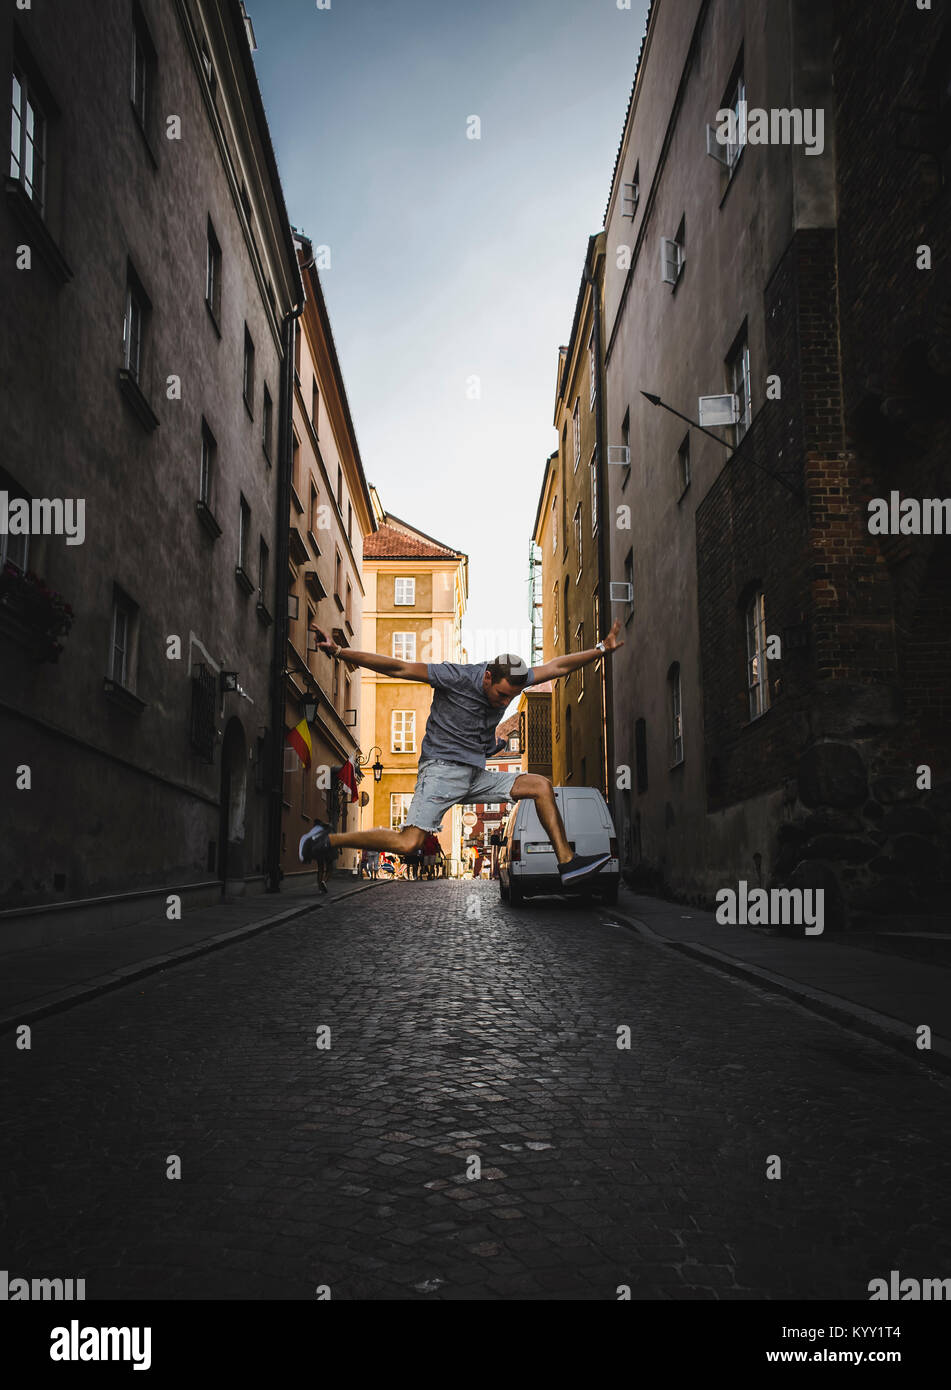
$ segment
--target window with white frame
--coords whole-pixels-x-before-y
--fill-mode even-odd
[[[551,528],[552,542],[551,549],[553,554],[557,552],[558,536],[558,500],[557,496],[553,500],[551,510]]]
[[[683,761],[682,698],[680,668],[679,663],[673,663],[668,674],[668,699],[671,766],[676,766]]]
[[[597,449],[592,455],[589,467],[590,481],[591,531],[593,536],[597,534],[599,517],[598,508],[598,470]]]
[[[634,610],[634,561],[633,548],[631,548],[626,555],[624,562],[624,582],[630,586],[629,591],[631,597],[626,606],[625,620],[629,619],[633,614]]]
[[[128,595],[116,585],[114,591],[109,662],[109,677],[119,685],[127,689],[134,689],[134,640],[138,607]]]
[[[763,714],[769,708],[769,692],[767,679],[765,605],[764,592],[758,591],[746,607],[747,670],[749,713],[751,721]]]
[[[413,632],[393,632],[392,637],[392,658],[404,661],[416,662],[416,642],[417,634]]]
[[[584,623],[579,623],[576,628],[575,637],[575,649],[579,652],[585,651],[584,642]],[[583,696],[584,692],[585,672],[584,666],[577,667],[579,679],[579,699]]]
[[[589,409],[593,410],[595,405],[597,380],[596,365],[595,342],[593,329],[589,340],[588,351],[589,381]]]
[[[559,639],[559,582],[555,580],[552,587],[553,601],[552,613],[553,615],[553,632],[552,634],[553,644],[557,647]]]
[[[685,262],[685,216],[682,216],[676,235],[673,239],[665,237],[661,237],[662,280],[675,288],[683,273]]]
[[[415,606],[415,577],[398,576],[395,580],[394,589],[394,605],[399,606]]]
[[[400,829],[405,824],[412,800],[412,793],[399,792],[390,794],[390,829]]]
[[[12,78],[12,107],[10,176],[21,184],[24,191],[42,216],[45,212],[45,194],[47,151],[47,119],[42,105],[28,78],[19,66],[14,66]]]
[[[749,428],[751,421],[751,395],[750,354],[746,328],[744,327],[731,350],[726,363],[728,388],[737,399],[737,420],[733,427],[733,445],[738,445]]]
[[[26,573],[29,550],[29,534],[11,534],[6,530],[0,532],[0,574],[7,565],[20,573]],[[22,489],[14,487],[9,496],[9,501],[21,498],[28,501]]]
[[[579,502],[576,507],[574,514],[574,525],[577,559],[577,568],[579,579],[582,572],[583,566],[582,505]]]
[[[412,710],[393,710],[391,716],[391,753],[411,753],[416,751],[416,712]]]
[[[141,385],[144,360],[144,339],[148,313],[148,302],[138,281],[132,272],[130,266],[127,281],[125,312],[123,326],[124,366],[135,382]]]
[[[632,180],[628,183],[624,183],[622,189],[622,216],[634,220],[640,197],[640,186],[639,161],[635,167]]]
[[[216,323],[220,321],[221,302],[222,252],[210,216],[207,225],[206,280],[206,302]]]
[[[580,408],[580,402],[576,400],[572,415],[573,447],[573,457],[574,469],[576,470],[580,461],[581,453]]]
[[[728,142],[725,147],[726,164],[731,177],[747,142],[746,97],[745,79],[741,70],[735,78],[721,109],[729,109],[733,115],[736,140]]]

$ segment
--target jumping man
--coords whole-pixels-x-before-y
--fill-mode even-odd
[[[447,809],[456,804],[531,799],[555,852],[563,884],[574,883],[598,872],[610,860],[610,853],[580,856],[571,852],[550,779],[537,774],[487,771],[486,758],[497,750],[496,728],[500,712],[525,688],[562,677],[622,645],[619,619],[604,639],[587,651],[567,653],[540,667],[528,669],[521,658],[507,653],[487,663],[413,662],[342,648],[331,642],[318,641],[318,648],[351,664],[401,679],[428,682],[435,690],[421,749],[416,786],[405,824],[400,830],[377,829],[333,834],[327,824],[318,821],[300,840],[299,858],[306,863],[331,848],[350,847],[381,850],[406,855],[422,846],[428,832],[437,833]]]

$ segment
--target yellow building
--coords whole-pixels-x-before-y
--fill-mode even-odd
[[[364,608],[362,616],[363,650],[416,662],[465,661],[461,640],[461,626],[468,599],[468,557],[384,510],[375,489],[370,489],[377,529],[365,538],[363,557]],[[399,828],[405,821],[415,785],[420,748],[434,692],[427,683],[394,679],[363,668],[360,741],[364,756],[379,748],[383,771],[379,784],[366,777],[360,788],[369,791],[369,804],[362,809],[361,828]],[[444,853],[458,873],[458,861],[454,859],[460,840],[461,810],[457,806],[446,816],[439,837]]]
[[[611,626],[603,551],[603,451],[599,446],[601,405],[598,392],[600,346],[597,340],[595,309],[603,272],[604,233],[591,237],[568,345],[559,349],[554,423],[561,446],[547,459],[532,538],[540,553],[542,621],[543,660],[592,648]],[[607,718],[603,658],[553,683],[551,695],[551,776],[556,785],[583,785],[597,787],[609,798]]]

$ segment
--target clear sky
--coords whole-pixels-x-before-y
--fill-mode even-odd
[[[315,0],[245,0],[259,46],[255,60],[291,221],[318,245],[329,245],[333,264],[321,277],[367,480],[378,487],[384,507],[470,556],[470,604],[463,635],[472,661],[510,649],[529,656],[527,567],[529,546],[545,461],[558,444],[552,423],[558,347],[568,339],[589,235],[600,230],[646,16],[647,0],[619,9],[617,0],[331,0],[331,9],[317,10]],[[466,138],[471,116],[481,121],[481,140]],[[471,377],[480,378],[481,400],[466,394]]]

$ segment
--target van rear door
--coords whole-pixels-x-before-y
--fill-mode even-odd
[[[567,788],[563,811],[568,839],[574,843],[576,854],[587,855],[605,852],[609,849],[613,829],[609,813],[603,798],[596,788]]]

